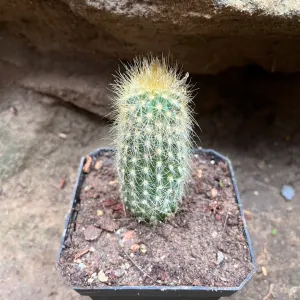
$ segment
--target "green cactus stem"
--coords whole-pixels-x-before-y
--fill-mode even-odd
[[[169,66],[165,59],[160,60],[156,58],[144,58],[136,61],[131,66],[127,66],[125,74],[119,74],[113,86],[116,96],[114,100],[115,120],[113,127],[113,132],[116,150],[116,160],[119,179],[120,183],[121,199],[128,210],[140,220],[151,222],[161,221],[177,212],[184,193],[184,187],[190,171],[189,164],[192,147],[193,119],[191,113],[190,105],[192,98],[189,86],[186,82],[188,74],[183,77],[176,69]]]

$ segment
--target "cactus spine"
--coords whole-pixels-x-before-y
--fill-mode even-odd
[[[189,162],[192,146],[192,141],[191,137],[193,120],[189,106],[191,99],[191,92],[186,82],[188,74],[184,77],[175,69],[169,66],[165,59],[160,60],[156,58],[142,58],[134,61],[133,65],[127,66],[125,74],[118,74],[112,88],[116,94],[114,101],[115,115],[113,130],[116,149],[116,160],[121,192],[121,198],[125,206],[140,220],[151,222],[163,221],[167,217],[175,213],[184,194],[184,186],[189,173]]]

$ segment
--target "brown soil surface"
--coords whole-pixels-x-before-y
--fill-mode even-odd
[[[192,164],[193,173],[187,185],[187,193],[176,216],[163,223],[155,226],[143,223],[137,223],[133,217],[124,208],[120,202],[119,185],[116,176],[113,154],[108,151],[92,162],[89,156],[83,168],[87,173],[80,194],[80,202],[76,205],[75,210],[77,217],[73,219],[72,229],[68,235],[59,265],[62,274],[73,285],[79,287],[109,285],[155,285],[227,287],[239,286],[244,279],[253,269],[247,243],[243,234],[243,223],[241,219],[227,162],[215,161],[210,154],[197,154],[193,157]]]

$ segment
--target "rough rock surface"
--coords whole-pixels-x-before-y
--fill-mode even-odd
[[[7,42],[0,47],[0,69],[2,73],[1,80],[5,82],[13,75],[13,82],[20,87],[24,88],[30,93],[38,93],[43,103],[62,102],[68,102],[102,117],[110,119],[111,107],[112,103],[110,99],[113,95],[108,88],[113,79],[112,75],[116,72],[119,62],[113,59],[106,58],[94,64],[80,57],[71,57],[55,53],[47,56],[40,55],[35,49],[25,48],[14,40]],[[246,69],[231,68],[216,75],[196,75],[192,74],[191,78],[196,90],[194,101],[197,105],[196,112],[198,116],[216,111],[225,104],[220,101],[219,93],[228,105],[238,105],[241,109],[254,111],[259,107],[265,107],[267,102],[276,110],[278,102],[291,106],[290,99],[300,99],[300,73],[287,74],[271,73],[254,66],[248,66]],[[276,102],[270,100],[270,95],[276,95]],[[214,78],[223,84],[214,85]]]
[[[103,58],[102,54],[123,59],[130,59],[136,54],[169,52],[191,73],[215,73],[232,66],[239,66],[251,63],[256,63],[271,71],[300,71],[300,29],[298,0],[279,1],[263,0],[248,1],[234,0],[138,0],[33,0],[29,1],[15,0],[8,1],[0,0],[0,34],[2,38],[1,45],[6,42],[2,35],[8,34],[22,39],[29,45],[41,51],[62,53],[66,55],[82,54],[87,58],[99,61]]]
[[[287,16],[296,15],[300,13],[300,6],[298,0],[255,0],[250,1],[240,0],[216,0],[221,5],[227,6],[231,6],[239,10],[243,11],[254,12],[258,10],[262,11],[266,14]]]
[[[58,100],[62,100],[73,104],[78,107],[85,109],[100,116],[109,118],[109,114],[111,110],[111,104],[110,97],[113,96],[109,89],[109,85],[113,79],[112,75],[116,72],[119,62],[114,59],[104,58],[95,63],[95,64],[81,57],[73,55],[72,57],[54,52],[46,55],[42,55],[34,48],[30,48],[21,41],[15,38],[10,38],[6,37],[5,42],[0,48],[0,67],[7,78],[13,73],[15,83],[31,92],[39,93],[44,102],[52,102]]]

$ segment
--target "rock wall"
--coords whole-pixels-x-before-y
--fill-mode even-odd
[[[41,51],[55,51],[66,54],[79,53],[96,60],[104,54],[110,57],[125,59],[130,59],[137,54],[144,54],[150,51],[154,53],[170,53],[188,70],[193,73],[216,73],[231,66],[239,66],[254,62],[267,70],[289,72],[300,70],[300,8],[296,4],[299,0],[278,1],[272,6],[273,1],[263,0],[250,1],[230,0],[184,0],[49,0],[32,0],[28,1],[18,0],[0,0],[0,34],[7,33],[25,39],[27,43]],[[260,10],[255,12],[255,7]]]
[[[283,2],[278,0],[258,0],[252,1],[230,0],[69,0],[0,0],[0,59],[1,75],[5,80],[5,74],[8,70],[7,66],[13,67],[18,75],[17,83],[31,90],[64,100],[103,116],[107,116],[110,111],[110,93],[107,88],[119,63],[119,59],[130,60],[136,55],[151,53],[158,54],[169,54],[191,74],[217,74],[229,68],[255,64],[271,72],[300,72],[300,8],[296,5],[299,0],[288,0]],[[275,1],[276,5],[270,5]]]

